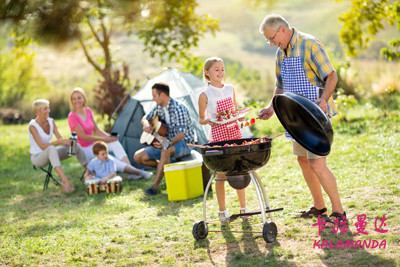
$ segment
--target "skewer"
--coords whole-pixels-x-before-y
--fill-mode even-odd
[[[283,135],[283,133],[279,133],[281,134],[278,134],[270,138],[270,139],[274,139],[275,138]]]
[[[283,133],[279,133],[281,134],[278,134],[272,137],[268,137],[268,135],[265,136],[257,139],[254,141],[254,143],[262,139],[267,138],[272,140],[273,139],[282,135],[283,135]]]
[[[209,146],[200,145],[192,144],[188,143],[187,146],[195,147],[200,148],[209,148]]]
[[[259,118],[252,118],[246,121],[238,121],[238,124],[240,128],[248,127],[249,126],[255,123],[255,121]]]

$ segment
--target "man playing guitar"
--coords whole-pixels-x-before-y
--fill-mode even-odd
[[[142,121],[143,131],[154,134],[153,128],[151,123],[157,115],[161,121],[165,121],[167,128],[167,132],[165,136],[159,136],[153,141],[151,146],[146,147],[137,151],[134,156],[134,160],[140,165],[157,168],[156,177],[151,187],[143,192],[148,195],[154,195],[158,193],[159,185],[163,177],[163,168],[165,164],[176,161],[176,159],[190,154],[190,147],[186,144],[194,142],[194,129],[190,115],[187,107],[169,96],[169,86],[165,83],[155,83],[152,88],[153,101],[157,104],[150,112],[143,117]]]

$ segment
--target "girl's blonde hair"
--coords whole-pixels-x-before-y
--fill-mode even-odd
[[[88,107],[87,98],[85,93],[82,88],[78,87],[74,88],[71,92],[69,102],[71,111],[75,111],[74,107],[72,103],[72,95],[77,92],[78,92],[83,95],[84,101],[84,108],[87,108]]]
[[[206,59],[204,63],[203,70],[203,79],[209,83],[210,82],[210,78],[206,75],[205,71],[209,71],[211,67],[212,67],[214,63],[219,62],[220,62],[224,63],[222,59],[218,57],[211,57],[207,59]]]
[[[40,110],[43,106],[49,106],[49,101],[45,99],[38,99],[34,101],[32,105],[33,110],[35,113]]]

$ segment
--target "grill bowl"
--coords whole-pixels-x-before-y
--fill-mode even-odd
[[[265,165],[269,161],[271,150],[271,139],[266,139],[267,141],[263,143],[247,145],[241,145],[245,141],[255,140],[251,138],[244,138],[205,144],[209,146],[222,146],[215,148],[201,148],[200,153],[202,154],[205,165],[211,170],[217,172],[226,174],[228,176],[234,176],[243,175],[255,170]],[[226,144],[231,145],[236,143],[237,146],[222,147]]]
[[[239,175],[231,176],[233,175],[227,176],[227,180],[230,186],[236,189],[243,189],[247,187],[250,183],[251,180],[250,175],[248,172],[247,174]]]

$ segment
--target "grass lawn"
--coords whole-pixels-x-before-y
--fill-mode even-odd
[[[281,137],[273,140],[271,160],[258,172],[267,191],[272,208],[284,207],[284,211],[273,213],[273,219],[278,228],[277,242],[267,244],[258,233],[210,233],[205,240],[195,241],[191,233],[194,222],[202,218],[202,198],[178,202],[168,202],[166,190],[154,197],[145,197],[143,192],[152,181],[126,181],[122,193],[114,195],[101,194],[90,197],[85,191],[83,183],[79,180],[82,169],[74,158],[62,162],[64,170],[77,190],[72,194],[65,194],[51,182],[47,191],[42,193],[44,175],[39,171],[34,171],[30,162],[27,125],[8,126],[0,125],[0,153],[1,157],[0,174],[0,266],[230,266],[400,266],[400,112],[398,108],[384,117],[382,111],[369,104],[354,107],[346,112],[347,123],[334,119],[335,138],[328,164],[336,177],[344,206],[349,218],[349,232],[338,235],[325,230],[319,235],[314,219],[293,219],[295,212],[307,209],[312,205],[311,197],[291,150],[290,142]],[[314,248],[314,243],[332,239],[333,245],[340,240],[360,241],[369,239],[387,243],[384,248]],[[257,122],[257,135],[279,133],[283,129],[274,118],[266,122]],[[260,216],[255,216],[245,223],[240,219],[229,225],[231,229],[261,231],[261,226],[252,225],[260,222]],[[227,185],[227,203],[230,213],[238,213],[238,204],[235,191]],[[250,210],[257,210],[257,198],[252,185],[247,188],[247,202]],[[210,193],[207,210],[216,219],[218,207],[215,194]],[[366,235],[354,235],[357,231],[358,216],[366,214]],[[375,232],[375,217],[386,217],[385,233]],[[68,136],[67,120],[59,120],[57,124],[63,135]],[[330,213],[330,204],[327,197],[326,205]],[[212,226],[217,230],[221,226]]]

